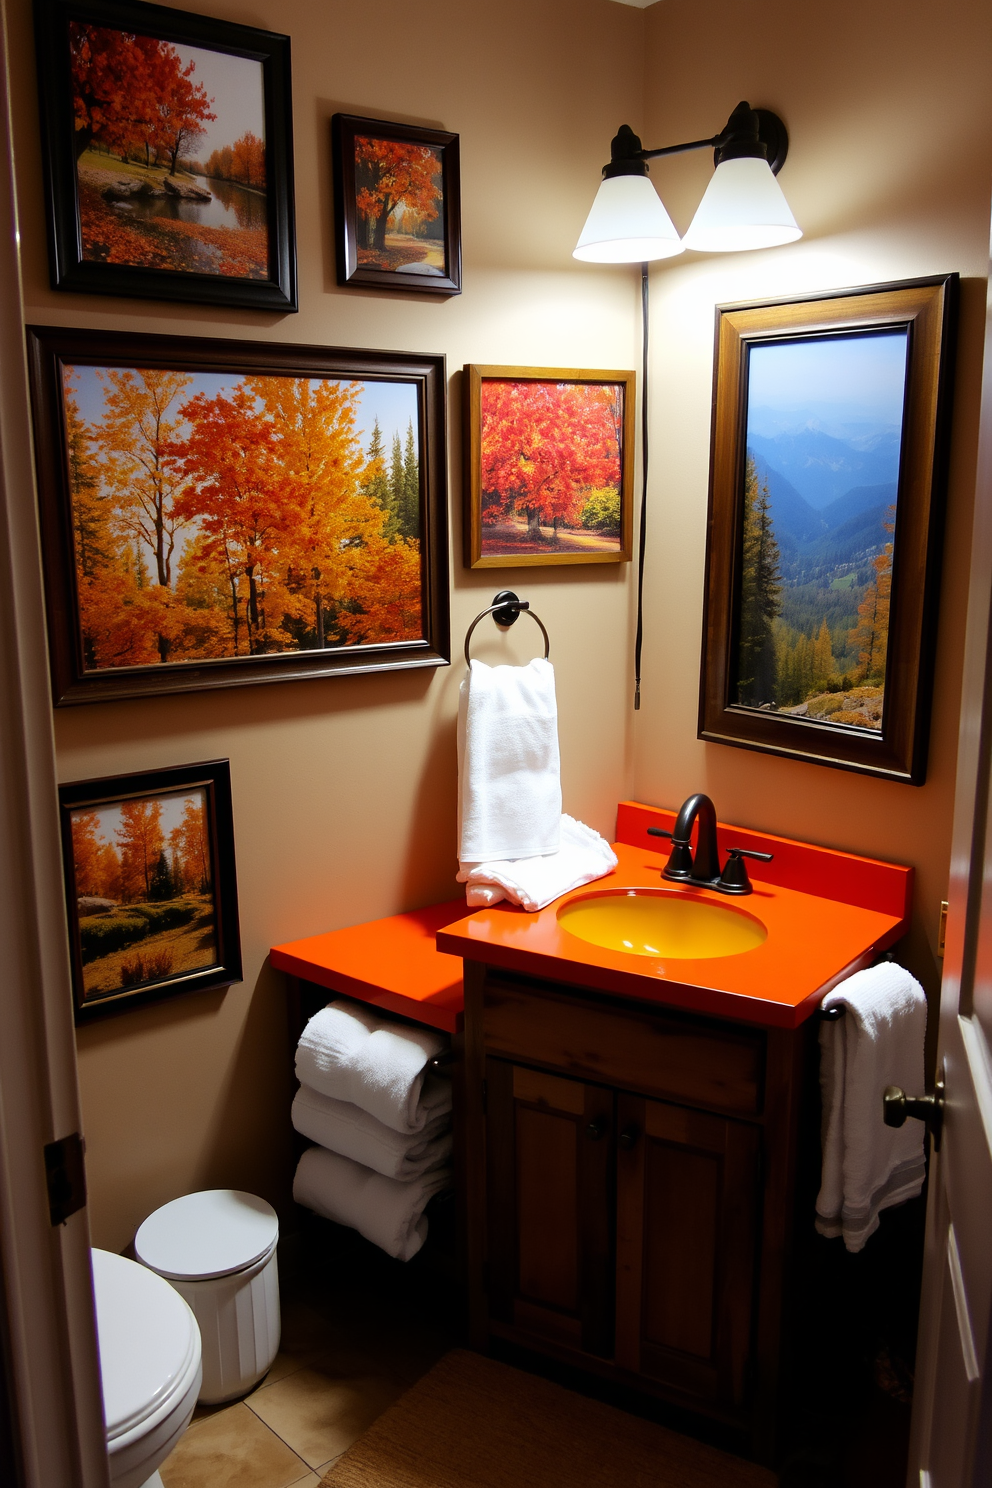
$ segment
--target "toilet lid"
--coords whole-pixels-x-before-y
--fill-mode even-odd
[[[145,1268],[121,1256],[94,1248],[91,1252],[102,1387],[108,1443],[150,1416],[187,1378],[192,1360],[200,1354],[196,1321],[183,1298],[161,1278]]]
[[[228,1275],[247,1268],[270,1252],[278,1238],[278,1218],[273,1208],[264,1200],[249,1193],[232,1190],[209,1190],[183,1196],[156,1210],[138,1229],[134,1243],[135,1253],[144,1264],[163,1276],[178,1280],[203,1280]]]

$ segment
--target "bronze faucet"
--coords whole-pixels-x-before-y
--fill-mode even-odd
[[[772,861],[773,854],[738,848],[729,848],[726,865],[720,870],[715,807],[711,799],[705,793],[694,793],[682,804],[672,832],[654,827],[647,827],[648,834],[668,838],[672,841],[672,850],[662,876],[673,881],[714,889],[727,894],[742,895],[752,893],[752,886],[743,859],[750,858],[761,861]],[[691,834],[698,819],[696,854],[691,851]]]

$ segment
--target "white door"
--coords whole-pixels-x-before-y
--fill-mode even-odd
[[[985,352],[982,428],[974,531],[946,949],[941,1003],[938,1066],[945,1083],[943,1138],[931,1162],[926,1254],[908,1488],[990,1488],[992,1477],[992,1109],[992,677],[992,317]]]

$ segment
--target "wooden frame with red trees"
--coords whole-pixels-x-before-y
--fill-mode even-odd
[[[449,664],[445,470],[445,371],[444,356],[30,327],[28,331],[53,693],[60,705],[256,683]]]
[[[935,649],[958,284],[956,273],[924,279],[717,308],[711,465],[698,733],[699,738],[917,785],[925,781]]]
[[[337,113],[332,119],[338,281],[340,285],[447,296],[461,293],[461,253],[459,139],[454,133]]]
[[[34,0],[51,277],[54,289],[285,311],[297,310],[289,37],[137,0]]]
[[[626,562],[631,559],[635,396],[635,372],[625,371],[470,365],[463,370],[465,479],[464,560],[468,568],[536,566]]]
[[[178,993],[221,989],[242,979],[230,769],[228,760],[213,761],[66,784],[59,787],[60,823],[76,1023]]]

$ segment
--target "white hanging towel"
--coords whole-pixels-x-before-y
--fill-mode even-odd
[[[466,896],[468,905],[474,907],[495,903],[505,898],[531,912],[537,911],[567,892],[602,877],[616,868],[618,859],[606,841],[593,829],[563,813],[560,820],[561,845],[558,852],[545,856],[479,863],[462,863],[457,879],[467,885]]]
[[[398,1024],[376,1016],[372,1009],[361,1003],[336,998],[310,1019],[300,1040],[296,1056],[296,1074],[301,1084],[339,1101],[350,1102],[395,1131],[406,1134],[422,1132],[429,1123],[451,1109],[451,1082],[426,1073],[427,1062],[447,1047],[447,1036],[426,1027]]]
[[[353,1228],[393,1257],[406,1262],[419,1251],[427,1235],[428,1223],[423,1211],[432,1196],[451,1186],[451,1170],[445,1167],[437,1168],[405,1184],[386,1177],[344,1157],[316,1145],[303,1153],[297,1168],[293,1186],[293,1197],[296,1202],[337,1223]]]
[[[559,850],[561,799],[559,751],[554,673],[551,663],[539,657],[523,667],[503,665],[492,667],[473,659],[468,677],[461,683],[457,734],[459,783],[458,804],[459,858],[462,865],[548,854]]]
[[[882,1099],[885,1087],[896,1084],[912,1094],[924,1087],[924,1050],[927,1006],[923,990],[910,973],[896,963],[883,962],[845,980],[823,999],[822,1007],[843,1005],[844,1017],[821,1023],[822,1179],[816,1206],[816,1229],[827,1237],[843,1236],[847,1250],[858,1252],[879,1225],[879,1212],[919,1194],[925,1170],[922,1124],[910,1118],[901,1129],[884,1125]]]
[[[347,1157],[392,1179],[407,1182],[442,1164],[450,1157],[452,1142],[450,1117],[446,1114],[438,1116],[417,1133],[404,1135],[388,1127],[352,1103],[337,1100],[303,1085],[298,1092],[292,1105],[292,1122],[298,1132],[334,1152]]]

